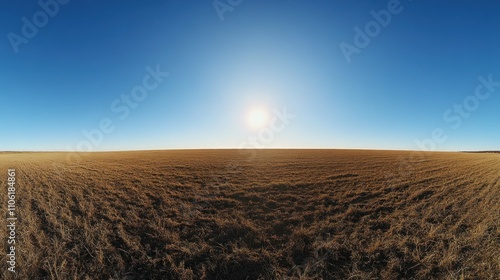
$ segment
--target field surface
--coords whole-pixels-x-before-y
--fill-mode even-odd
[[[332,150],[265,150],[240,152],[236,150],[193,150],[77,154],[53,153],[0,153],[0,203],[5,214],[7,209],[7,168],[16,168],[17,246],[17,279],[499,279],[500,271],[500,155],[491,153],[425,153],[393,151]],[[15,279],[7,269],[6,253],[1,253],[0,279]],[[0,237],[6,249],[7,232],[3,225]]]

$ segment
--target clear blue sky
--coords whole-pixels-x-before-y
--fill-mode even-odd
[[[0,105],[0,150],[57,150],[78,149],[106,150],[251,147],[248,138],[254,136],[261,147],[420,149],[416,143],[432,137],[434,129],[441,129],[447,139],[435,143],[435,150],[481,150],[500,149],[500,86],[489,86],[494,92],[481,100],[474,96],[480,76],[500,82],[500,1],[444,1],[402,0],[399,5],[386,1],[245,0],[223,13],[209,1],[186,0],[170,1],[74,1],[50,6],[46,26],[43,9],[37,1],[0,1]],[[148,75],[147,66],[154,70],[158,67],[169,75],[132,108],[120,98],[131,93]],[[281,110],[285,108],[294,118],[270,130],[269,122],[274,116],[273,109]],[[384,26],[370,23],[374,18],[370,11],[388,10],[388,3],[392,10],[390,22]],[[367,45],[355,45],[356,27],[364,30],[367,24],[373,37]],[[248,119],[258,107],[269,121],[253,128]],[[359,48],[346,59],[341,47],[342,42]],[[36,20],[41,27],[35,32],[24,26],[23,16],[32,24]],[[104,119],[107,131],[93,134]],[[453,105],[468,104],[461,114]],[[484,86],[478,90],[484,96],[490,91]],[[85,129],[95,139],[93,144],[84,133]],[[154,79],[147,79],[149,85],[156,83]],[[229,7],[219,3],[218,8]]]

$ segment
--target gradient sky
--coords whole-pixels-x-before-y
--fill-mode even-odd
[[[500,150],[500,86],[485,100],[473,99],[480,76],[500,82],[500,1],[401,1],[390,22],[348,61],[339,46],[343,42],[355,46],[355,26],[363,29],[374,18],[370,11],[387,10],[389,1],[365,1],[245,0],[220,17],[211,1],[184,0],[172,1],[73,1],[63,5],[34,36],[18,46],[17,54],[11,43],[13,34],[23,36],[23,16],[33,23],[33,16],[42,9],[37,1],[0,1],[0,27],[3,38],[0,42],[0,150],[65,150],[86,147],[81,141],[87,141],[83,132],[96,130],[103,119],[111,120],[114,131],[104,134],[98,144],[92,145],[92,150],[164,149],[175,148],[234,148],[248,144],[249,137],[258,136],[265,128],[250,128],[246,119],[253,108],[286,109],[296,117],[260,145],[266,147],[420,149],[416,142],[432,137],[434,129],[441,129],[447,139],[435,144],[435,150]],[[142,84],[148,67],[155,68],[171,74],[125,117],[111,108],[113,102]],[[469,101],[467,108],[479,107],[460,115],[453,107]],[[483,95],[489,91],[483,86]]]

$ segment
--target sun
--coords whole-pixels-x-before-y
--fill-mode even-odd
[[[255,108],[251,110],[250,111],[247,118],[247,121],[251,128],[261,128],[265,127],[268,123],[269,119],[269,115],[267,111],[263,108]]]

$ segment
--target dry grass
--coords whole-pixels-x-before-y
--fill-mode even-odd
[[[79,160],[66,161],[66,153],[0,153],[0,177],[4,191],[7,168],[16,168],[18,173],[19,244],[18,279],[434,279],[497,279],[500,274],[500,154],[440,153],[419,154],[407,152],[320,150],[259,150],[254,157],[231,150],[208,151],[165,151],[86,154]],[[13,278],[6,270],[6,256],[2,253],[0,260],[4,268],[0,274],[3,279]],[[6,190],[0,196],[1,206],[6,208]],[[1,230],[0,238],[5,241],[6,231]]]

